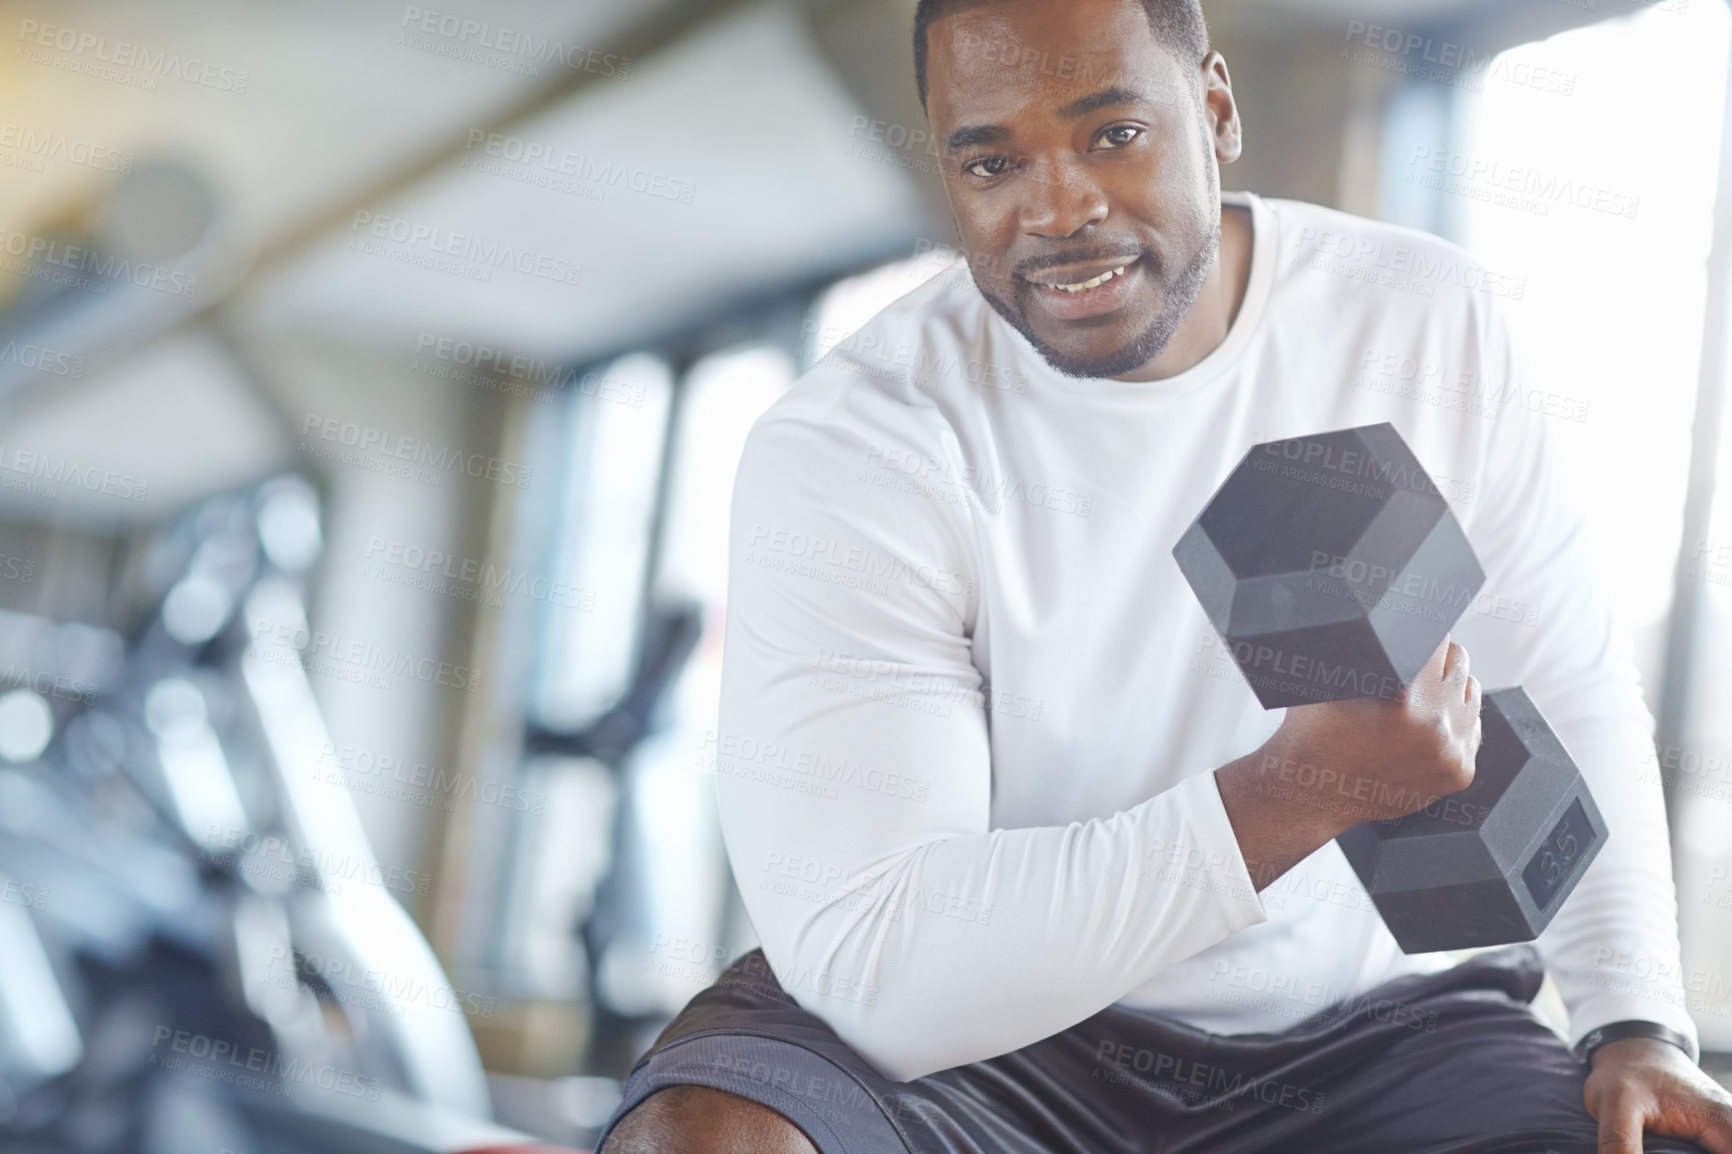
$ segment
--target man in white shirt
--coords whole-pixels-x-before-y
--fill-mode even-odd
[[[1308,205],[1219,192],[1218,165],[1238,157],[1241,131],[1224,61],[1208,44],[1196,0],[922,0],[916,19],[916,66],[967,261],[899,300],[815,366],[752,430],[736,483],[717,785],[730,859],[761,944],[684,1010],[635,1069],[603,1151],[1035,1152],[1644,1150],[1732,1152],[1732,1101],[1694,1066],[1696,1038],[1682,992],[1663,804],[1645,762],[1652,722],[1591,566],[1582,518],[1551,466],[1544,390],[1519,359],[1498,304],[1525,287],[1437,238]],[[1402,698],[1262,711],[1208,624],[1170,554],[1182,531],[1252,443],[1381,421],[1393,422],[1450,500],[1488,574],[1485,589]],[[1332,838],[1357,822],[1400,815],[1363,798],[1448,796],[1472,781],[1481,681],[1526,687],[1581,766],[1612,831],[1607,845],[1540,941],[1469,958],[1401,954]],[[1527,1007],[1549,972],[1571,1015],[1566,1041]]]

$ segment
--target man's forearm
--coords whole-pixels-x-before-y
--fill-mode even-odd
[[[1403,816],[1471,783],[1480,737],[1480,690],[1464,649],[1446,638],[1404,693],[1392,700],[1365,698],[1289,708],[1278,731],[1256,751],[1215,771],[1216,784],[1250,878],[1259,892],[1339,834],[1363,821]]]
[[[1259,893],[1358,820],[1310,789],[1288,787],[1281,781],[1281,770],[1294,764],[1296,753],[1279,732],[1267,745],[1215,771],[1215,780],[1249,875]]]

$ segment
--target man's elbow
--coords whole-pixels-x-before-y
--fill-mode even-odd
[[[861,994],[857,1001],[809,988],[791,992],[802,1007],[824,1021],[850,1048],[887,1079],[904,1083],[973,1059],[949,1054],[958,1038],[946,1029],[941,1019],[920,997],[872,986],[851,992]]]

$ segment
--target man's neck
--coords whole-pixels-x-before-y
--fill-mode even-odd
[[[1224,341],[1244,301],[1250,275],[1253,238],[1251,211],[1247,206],[1223,204],[1219,255],[1194,304],[1167,345],[1157,357],[1118,379],[1136,382],[1154,381],[1174,377],[1199,363]]]

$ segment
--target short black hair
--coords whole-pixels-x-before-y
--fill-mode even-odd
[[[1199,0],[1140,0],[1155,37],[1181,60],[1200,65],[1210,50],[1206,25]],[[913,47],[917,90],[923,110],[927,102],[927,30],[932,23],[957,4],[959,0],[919,0],[914,17]],[[1052,0],[1061,4],[1067,0]]]

